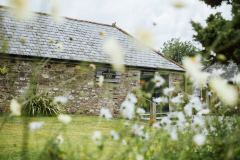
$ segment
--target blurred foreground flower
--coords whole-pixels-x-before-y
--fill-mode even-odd
[[[144,157],[142,155],[138,154],[136,156],[136,160],[144,160]]]
[[[168,98],[166,97],[159,97],[152,100],[155,102],[158,103],[168,103]]]
[[[69,115],[61,114],[58,116],[58,120],[63,123],[66,124],[70,123],[72,119]]]
[[[107,120],[112,119],[112,115],[110,110],[109,109],[104,107],[105,108],[101,108],[100,112],[100,116],[107,119]]]
[[[189,103],[185,105],[184,110],[184,111],[188,116],[192,116],[193,109],[196,109],[194,110],[198,111],[202,110],[203,106],[203,104],[202,104],[200,99],[198,99],[200,98],[194,95],[193,94],[190,98]]]
[[[61,22],[62,20],[61,16],[60,15],[60,8],[59,1],[57,0],[51,0],[51,7],[50,12],[56,22]]]
[[[175,8],[180,9],[185,7],[187,5],[182,1],[184,0],[172,0],[172,4]]]
[[[207,80],[209,76],[209,73],[205,72],[202,72],[202,69],[203,67],[201,63],[201,57],[202,56],[198,55],[194,57],[184,57],[183,60],[183,65],[186,71],[187,76],[191,79],[195,86],[199,87],[203,87],[206,86]]]
[[[10,6],[13,7],[13,12],[16,17],[21,20],[28,17],[30,14],[28,4],[28,0],[10,0]]]
[[[111,137],[112,135],[113,140],[117,141],[118,139],[119,141],[120,137],[118,133],[116,131],[112,130],[110,132]]]
[[[193,138],[193,140],[196,144],[200,146],[204,145],[206,140],[206,136],[202,134],[196,134]]]
[[[96,65],[94,64],[90,64],[89,67],[93,69],[91,70],[96,70]]]
[[[170,102],[175,104],[179,104],[184,102],[183,99],[183,95],[182,94],[178,94],[177,96],[172,98],[170,101]]]
[[[129,93],[124,101],[121,105],[120,110],[123,117],[128,119],[132,119],[135,115],[135,105],[137,101],[137,99],[135,95],[131,93]]]
[[[65,104],[69,101],[68,100],[66,97],[62,96],[56,96],[58,97],[54,97],[54,103],[60,103],[64,105]]]
[[[171,129],[170,132],[170,136],[173,141],[174,141],[178,140],[178,136],[176,128],[175,127]]]
[[[103,45],[103,50],[110,58],[111,63],[113,67],[113,68],[115,71],[124,72],[125,69],[124,64],[124,55],[122,51],[122,49],[119,43],[116,39],[112,38],[108,38],[110,39],[107,39]]]
[[[168,96],[174,91],[174,87],[166,87],[168,88],[164,88],[163,91],[164,95]]]
[[[209,83],[211,88],[217,95],[220,99],[221,101],[227,105],[228,105],[232,106],[236,104],[238,99],[238,94],[237,89],[233,86],[227,83],[227,81],[219,77],[215,77],[211,79]]]
[[[240,73],[239,73],[233,77],[232,80],[235,84],[240,85]]]
[[[144,135],[144,129],[143,131],[144,127],[143,125],[134,124],[132,127],[132,131],[133,135],[141,137],[145,136]]]
[[[98,85],[100,88],[103,84],[104,80],[104,76],[100,75],[102,76],[99,76],[98,81]]]
[[[154,40],[153,35],[149,30],[145,29],[139,29],[137,30],[135,35],[138,40],[145,45],[151,47],[154,45]]]
[[[95,131],[92,136],[92,140],[96,143],[94,144],[101,145],[102,143],[102,133],[99,131]]]
[[[145,113],[145,110],[142,108],[137,108],[136,113],[140,115]]]
[[[160,76],[158,72],[155,72],[154,79],[153,77],[153,82],[154,82],[156,87],[158,87],[162,86],[165,82],[165,80]]]
[[[11,115],[14,116],[20,116],[21,114],[21,108],[22,108],[20,104],[19,104],[17,100],[13,99],[12,99],[10,103],[10,107]]]
[[[44,122],[32,122],[29,124],[29,128],[31,131],[35,131],[41,128],[44,124]]]
[[[57,136],[55,140],[55,143],[60,144],[62,144],[64,141],[64,139],[62,135],[61,134]]]

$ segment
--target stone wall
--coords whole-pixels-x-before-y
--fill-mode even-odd
[[[84,64],[61,61],[48,61],[48,62],[35,59],[19,58],[14,57],[8,58],[0,58],[0,68],[6,67],[8,71],[5,73],[0,73],[0,112],[7,112],[9,105],[11,99],[19,96],[27,90],[31,75],[37,67],[41,67],[37,70],[39,74],[38,81],[38,92],[48,92],[50,96],[54,97],[57,96],[64,96],[68,98],[68,102],[65,108],[66,112],[73,113],[98,114],[101,107],[107,107],[111,109],[114,114],[119,113],[120,104],[121,104],[128,92],[139,86],[141,70],[139,69],[127,68],[127,71],[120,76],[120,83],[111,83],[105,82],[102,87],[97,86],[96,71],[89,66],[89,64]],[[179,89],[180,86],[183,90],[184,83],[183,74],[167,73],[169,76],[169,85]],[[97,65],[97,67],[110,67],[108,66],[103,66]]]
[[[48,92],[50,96],[66,96],[69,100],[66,106],[66,111],[70,113],[75,113],[98,114],[101,107],[107,107],[111,109],[114,114],[118,113],[120,104],[124,99],[127,93],[139,85],[140,71],[135,69],[128,69],[125,73],[121,75],[120,83],[104,83],[102,87],[98,87],[96,80],[96,74],[94,70],[87,64],[79,64],[70,62],[66,63],[55,61],[47,62],[44,66],[43,63],[38,60],[21,59],[5,59],[1,58],[1,62],[0,67],[5,67],[9,70],[4,74],[0,73],[0,111],[5,112],[9,108],[9,104],[11,99],[20,95],[27,89],[32,73],[37,66],[43,66],[38,70],[40,74],[38,80],[38,86],[39,92],[43,91]]]

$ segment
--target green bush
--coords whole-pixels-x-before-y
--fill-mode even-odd
[[[46,93],[43,93],[36,95],[32,97],[28,100],[26,102],[23,107],[23,114],[27,115],[28,116],[55,116],[59,114],[60,113],[60,109],[58,105],[59,104],[54,103],[52,98]]]

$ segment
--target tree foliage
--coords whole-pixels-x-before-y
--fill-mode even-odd
[[[163,44],[162,53],[164,53],[165,56],[179,63],[181,63],[183,57],[186,56],[191,56],[195,55],[198,51],[198,50],[191,42],[187,41],[180,41],[180,39],[176,38],[172,38],[172,39],[168,41]]]
[[[223,62],[227,62],[228,60],[232,60],[238,64],[240,64],[240,1],[238,0],[231,0],[233,1],[225,0],[204,0],[205,3],[210,5],[213,7],[215,7],[220,5],[225,1],[232,5],[232,18],[233,19],[229,20],[224,19],[220,13],[212,14],[207,18],[206,23],[207,23],[206,27],[202,26],[201,24],[196,22],[192,22],[192,25],[197,34],[193,35],[195,40],[201,43],[204,48],[203,55],[212,62],[219,61]]]
[[[229,5],[231,2],[231,0],[202,0],[200,1],[204,1],[204,2],[212,7],[216,7],[221,5],[223,2],[227,2]]]

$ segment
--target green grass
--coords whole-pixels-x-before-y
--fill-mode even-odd
[[[96,149],[96,147],[91,140],[92,133],[96,130],[102,131],[103,135],[109,135],[110,130],[117,129],[119,125],[123,120],[116,119],[109,121],[103,119],[98,117],[92,116],[84,116],[80,115],[78,116],[72,116],[73,120],[70,124],[66,126],[66,129],[61,131],[65,138],[64,145],[67,143],[66,147],[71,147],[69,148],[76,149],[80,147],[78,146],[85,145],[89,145],[85,147]],[[23,133],[23,127],[21,118],[14,118],[7,121],[3,127],[0,132],[0,159],[9,160],[15,160],[20,159],[21,155],[21,149]],[[58,121],[56,117],[38,117],[36,118],[30,118],[30,121],[41,121],[45,122],[44,126],[36,132],[31,132],[29,139],[29,153],[30,159],[35,159],[43,149],[48,140],[52,138],[57,136],[56,135],[63,126],[63,124]],[[109,141],[108,147],[110,152],[112,148],[116,147],[113,141]],[[4,118],[0,116],[0,123],[2,123]]]

